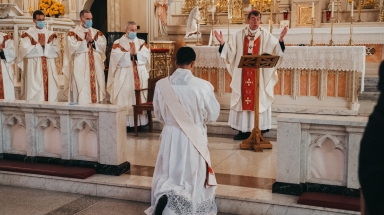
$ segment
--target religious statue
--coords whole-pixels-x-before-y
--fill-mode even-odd
[[[168,35],[167,30],[167,14],[168,6],[170,3],[169,1],[167,4],[167,0],[156,0],[155,5],[155,16],[158,18],[159,22],[159,36],[164,37]]]
[[[201,32],[198,32],[199,27],[201,18],[200,14],[199,7],[194,7],[196,8],[193,8],[189,15],[186,29],[186,33],[185,38],[189,38],[187,39],[193,38],[197,38],[197,37],[201,38]]]

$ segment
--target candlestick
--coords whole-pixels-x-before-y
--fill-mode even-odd
[[[315,46],[314,39],[314,25],[315,21],[313,16],[312,18],[311,31],[311,37],[310,46]]]
[[[334,1],[332,1],[331,14],[332,19],[334,16]]]
[[[280,0],[275,1],[277,2],[276,6],[277,10],[277,24],[280,24],[279,13],[280,12],[279,9]]]
[[[312,1],[312,16],[310,17],[314,18],[314,1]]]
[[[335,21],[335,20],[332,16],[331,21],[331,38],[329,44],[329,46],[335,46],[333,39],[333,24]]]
[[[339,10],[340,12],[339,8],[341,4],[340,1],[342,0],[336,0],[338,4],[337,5],[337,21],[335,22],[340,23],[339,14]]]
[[[353,16],[351,16],[350,32],[350,37],[348,45],[350,46],[354,46],[352,39],[353,29],[353,19],[354,21]],[[352,3],[353,5],[353,0]]]
[[[357,22],[361,22],[361,12],[363,4],[363,2],[359,0],[357,4],[358,4],[358,18]]]
[[[215,46],[214,35],[214,21],[215,23],[214,18],[214,11],[212,14],[212,30],[211,28],[212,32],[212,36],[210,37],[212,37],[211,42],[211,46]]]

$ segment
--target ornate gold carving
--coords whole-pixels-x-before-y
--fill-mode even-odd
[[[195,0],[185,0],[184,5],[183,3],[182,14],[189,14],[191,11],[195,6]]]
[[[311,12],[312,14],[312,7],[308,6],[306,6],[298,5],[298,14],[297,25],[300,26],[310,26],[312,23]]]
[[[228,13],[228,0],[220,0],[220,12],[224,13]]]
[[[233,0],[233,4],[232,9],[233,13],[232,17],[232,23],[235,24],[242,24],[244,22],[243,5],[243,0]]]
[[[150,73],[151,77],[165,76],[169,75],[168,72],[169,72],[171,67],[172,67],[171,62],[171,56],[173,55],[175,47],[175,43],[173,42],[162,42],[152,41],[154,42],[150,42],[150,45],[151,49],[159,49],[163,48],[165,49],[169,49],[169,51],[165,53],[151,53],[151,61],[152,59],[151,68],[152,73],[151,75]]]

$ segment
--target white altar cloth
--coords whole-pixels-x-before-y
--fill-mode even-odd
[[[361,91],[364,91],[364,81],[365,69],[366,53],[365,46],[287,46],[278,66],[279,69],[325,70],[342,71],[354,71],[361,72]],[[193,48],[196,53],[196,67],[211,68],[226,68],[225,61],[220,57],[217,46],[194,46]]]

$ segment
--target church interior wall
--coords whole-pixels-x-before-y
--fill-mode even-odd
[[[120,14],[120,30],[121,32],[125,32],[125,23],[128,21],[135,21],[140,28],[139,30],[138,28],[138,33],[148,33],[147,20],[147,13],[151,13],[153,12],[148,10],[148,1],[138,0],[122,0],[120,4],[121,11]]]

